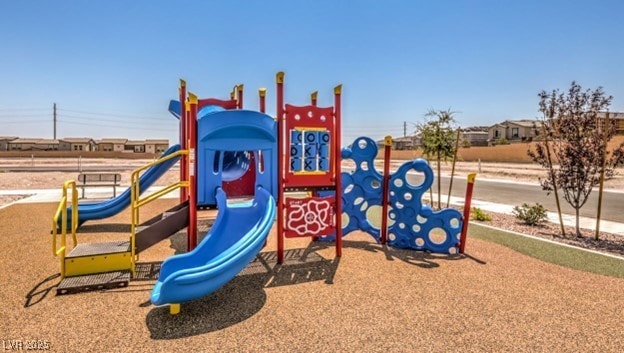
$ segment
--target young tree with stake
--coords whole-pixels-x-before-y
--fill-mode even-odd
[[[600,113],[607,110],[612,100],[612,96],[606,96],[601,87],[595,90],[583,90],[579,84],[573,81],[567,93],[554,90],[549,93],[543,91],[539,93],[539,109],[544,115],[544,128],[546,135],[544,141],[537,143],[534,150],[529,150],[528,155],[537,163],[546,168],[552,169],[546,178],[540,180],[543,189],[550,192],[557,188],[562,190],[564,199],[575,209],[576,223],[576,235],[581,236],[579,222],[580,210],[587,201],[593,188],[600,183],[601,171],[604,164],[604,175],[608,178],[613,176],[615,167],[624,163],[624,143],[610,152],[604,151],[606,147],[605,140],[610,140],[616,132],[614,126],[601,126]],[[551,163],[546,143],[548,143],[552,159]],[[553,167],[556,162],[558,167]]]

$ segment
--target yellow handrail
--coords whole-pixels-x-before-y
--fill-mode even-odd
[[[72,209],[71,224],[70,228],[74,247],[78,246],[77,245],[76,231],[78,224],[78,195],[76,187],[76,182],[73,180],[69,180],[64,183],[62,192],[62,196],[56,211],[52,219],[52,251],[54,256],[61,256],[61,278],[65,278],[65,258],[67,246],[66,242],[67,230],[67,199],[68,201],[67,191],[70,186],[72,192],[71,205]],[[57,229],[59,216],[61,219],[61,247],[57,249]]]
[[[188,150],[180,150],[176,152],[149,163],[135,170],[131,174],[131,267],[132,275],[135,276],[136,252],[135,246],[136,242],[136,228],[139,224],[139,208],[144,205],[151,202],[168,193],[178,188],[186,187],[190,186],[188,181],[180,181],[170,185],[152,194],[141,200],[140,197],[141,190],[140,192],[139,174],[143,171],[151,167],[181,156],[190,154]]]

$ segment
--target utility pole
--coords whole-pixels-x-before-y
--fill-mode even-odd
[[[57,118],[56,103],[53,103],[53,140],[56,140],[57,136]]]
[[[404,127],[403,125],[404,133],[404,137],[407,137],[407,123],[408,122],[404,121]]]

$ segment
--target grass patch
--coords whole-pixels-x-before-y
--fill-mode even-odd
[[[617,259],[588,252],[537,240],[510,233],[481,226],[470,223],[468,235],[475,238],[499,244],[505,246],[521,253],[538,259],[547,262],[582,271],[620,278],[624,278],[624,261]],[[468,243],[468,250],[471,245]]]

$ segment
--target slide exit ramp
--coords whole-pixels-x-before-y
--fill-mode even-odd
[[[236,205],[227,205],[226,194],[221,188],[217,190],[217,201],[219,212],[214,225],[199,245],[191,252],[171,257],[164,261],[161,268],[159,278],[151,294],[151,302],[156,305],[171,304],[176,304],[200,298],[217,290],[231,280],[251,262],[261,250],[272,227],[276,212],[275,200],[268,191],[258,186],[253,200],[249,203]]]

